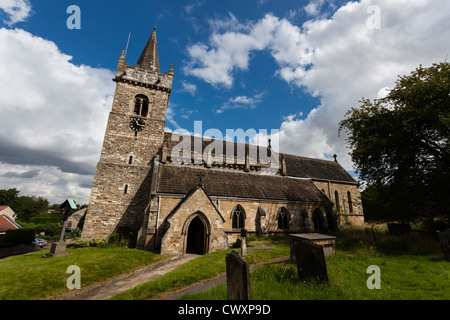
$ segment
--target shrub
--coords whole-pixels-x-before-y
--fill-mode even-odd
[[[44,224],[54,223],[55,224],[59,224],[60,220],[62,220],[58,217],[43,217],[37,216],[39,217],[30,217],[29,222],[37,225]]]
[[[89,247],[98,247],[103,248],[112,246],[108,243],[108,238],[106,237],[102,238],[86,239],[81,239],[70,245],[72,247],[78,248]]]
[[[136,246],[137,234],[135,231],[129,228],[125,227],[118,227],[111,235],[108,240],[109,243],[113,245],[119,246],[134,247]]]
[[[9,229],[11,230],[7,230],[4,238],[4,242],[14,245],[23,244],[30,244],[34,241],[35,237],[35,229],[19,229],[15,230],[13,229]]]

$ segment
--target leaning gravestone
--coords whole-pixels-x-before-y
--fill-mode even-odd
[[[242,259],[240,255],[236,251],[232,251],[232,252],[226,255],[226,268],[227,290],[227,294],[228,300],[251,300],[250,278],[250,274],[249,270],[248,263]]]
[[[447,229],[443,231],[438,233],[439,235],[440,245],[444,255],[444,260],[449,261],[450,261],[450,229]]]
[[[295,245],[295,253],[298,272],[299,280],[303,281],[307,281],[314,280],[321,282],[328,282],[327,272],[325,258],[322,246],[312,243],[301,242],[297,242]]]

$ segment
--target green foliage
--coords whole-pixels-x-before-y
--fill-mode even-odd
[[[17,189],[13,188],[12,189],[4,190],[0,190],[0,205],[4,205],[11,206],[13,205],[14,201],[18,196],[19,192]]]
[[[115,246],[111,244],[108,241],[108,237],[103,237],[103,238],[83,239],[81,239],[70,245],[70,247],[77,248],[86,248],[90,247],[105,248],[110,248]]]
[[[125,227],[118,227],[110,236],[108,239],[108,242],[113,245],[120,246],[124,246],[128,247],[133,248],[136,246],[137,236],[137,232],[129,228]]]
[[[60,228],[59,222],[47,222],[52,220],[43,219],[43,220],[38,219],[35,221],[44,221],[44,223],[38,223],[38,224],[31,222],[27,222],[19,220],[16,220],[18,224],[27,229],[34,229],[36,230],[36,234],[39,234],[43,232],[45,233],[45,237],[52,237],[57,236],[59,235],[61,231],[61,226]],[[59,218],[56,219],[59,221]]]
[[[134,248],[136,244],[137,236],[136,232],[126,227],[118,227],[110,236],[106,237],[90,239],[81,239],[70,245],[75,248],[92,247],[104,248],[123,247]]]
[[[11,207],[14,212],[18,215],[18,218],[26,222],[29,222],[30,218],[41,214],[47,211],[49,205],[49,201],[43,197],[37,197],[19,196],[19,191],[14,188],[6,190],[0,190],[0,205],[7,205]]]
[[[4,242],[11,245],[27,244],[31,244],[34,241],[36,232],[34,229],[9,229],[11,230],[7,230],[4,238]]]
[[[58,217],[51,217],[41,216],[37,216],[35,217],[31,217],[29,220],[30,223],[37,224],[41,224],[54,223],[58,224],[59,223],[61,219]]]
[[[359,108],[353,108],[346,114],[347,118],[340,123],[340,132],[345,129],[348,133],[347,143],[352,150],[351,155],[361,179],[366,181],[371,189],[365,196],[365,202],[372,218],[377,220],[377,215],[381,214],[378,220],[382,221],[389,217],[393,220],[413,221],[425,217],[430,218],[450,215],[450,184],[450,119],[450,63],[443,62],[428,68],[419,67],[408,76],[399,77],[394,88],[385,98],[372,101],[363,98]]]

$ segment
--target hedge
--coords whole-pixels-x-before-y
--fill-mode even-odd
[[[15,244],[13,245],[22,244],[30,244],[34,241],[35,237],[35,229],[9,229],[11,230],[7,230],[4,238],[3,241],[9,244]]]
[[[31,217],[29,220],[30,223],[37,224],[58,223],[59,223],[61,219],[62,218],[56,217]]]

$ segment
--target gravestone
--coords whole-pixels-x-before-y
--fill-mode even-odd
[[[241,251],[241,256],[246,256],[247,254],[247,230],[243,228],[241,230],[241,237],[240,241]]]
[[[296,260],[299,279],[301,281],[306,281],[315,280],[315,281],[327,283],[328,279],[325,258],[322,246],[312,243],[300,242],[296,242],[294,247]]]
[[[449,261],[450,261],[450,229],[447,229],[443,231],[438,233],[440,242],[440,245],[444,255],[444,260]]]
[[[226,255],[226,268],[227,290],[227,294],[228,300],[251,300],[250,277],[249,267],[247,262],[243,260],[239,254],[235,251],[233,251]]]

